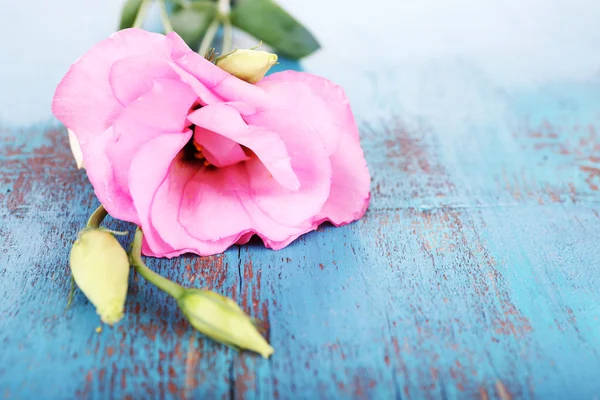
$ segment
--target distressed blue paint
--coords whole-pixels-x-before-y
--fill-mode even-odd
[[[3,66],[0,123],[0,398],[315,398],[595,398],[600,391],[600,249],[600,176],[593,175],[600,163],[600,82],[597,75],[599,26],[590,24],[599,6],[585,1],[571,2],[566,10],[545,1],[533,21],[505,2],[478,3],[462,0],[450,11],[431,1],[405,3],[374,0],[370,8],[348,6],[342,10],[321,1],[322,13],[312,13],[306,1],[290,0],[286,4],[320,36],[324,50],[302,63],[305,70],[331,77],[345,86],[360,124],[364,148],[373,176],[373,204],[364,219],[344,228],[323,227],[276,253],[253,243],[211,258],[183,257],[173,260],[149,260],[149,266],[179,282],[213,289],[236,298],[249,313],[267,321],[275,354],[269,362],[248,353],[239,354],[194,334],[178,313],[174,302],[132,274],[126,319],[115,328],[95,333],[99,320],[81,293],[66,313],[68,246],[97,203],[83,172],[76,170],[68,152],[65,131],[47,111],[53,87],[75,55],[70,47],[41,46],[39,53],[19,56],[24,40],[5,47],[15,63]],[[36,36],[51,24],[56,34],[41,37],[45,44],[64,42],[69,14],[55,13],[52,20],[33,13]],[[82,50],[113,30],[111,17],[87,29],[82,25],[74,42]],[[24,89],[24,77],[36,70],[35,57],[46,59],[48,67]],[[393,3],[398,9],[388,17],[375,11]],[[417,14],[432,22],[425,27],[412,21]],[[536,7],[537,0],[519,1],[519,8]],[[130,225],[111,220],[114,229],[132,229]],[[455,25],[462,12],[472,16]],[[333,12],[337,17],[335,27],[328,25]],[[300,68],[283,63],[277,68]],[[462,39],[449,44],[443,38]],[[560,14],[561,24],[551,24]]]

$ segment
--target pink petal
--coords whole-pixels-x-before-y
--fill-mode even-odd
[[[95,136],[103,132],[112,125],[113,120],[119,115],[123,108],[121,104],[114,95],[109,83],[109,76],[111,67],[116,61],[126,57],[138,55],[152,55],[158,58],[169,58],[171,51],[171,45],[169,40],[162,35],[152,33],[138,29],[128,29],[117,32],[107,39],[97,44],[80,59],[72,65],[68,72],[58,86],[53,99],[52,110],[55,116],[69,128],[75,132],[82,147]]]
[[[151,214],[152,225],[162,236],[162,240],[169,244],[169,247],[153,246],[148,246],[151,254],[161,257],[173,257],[187,252],[191,252],[201,255],[209,255],[221,253],[234,242],[234,238],[223,236],[222,232],[231,227],[230,216],[245,227],[243,209],[237,208],[241,213],[232,208],[232,202],[225,196],[218,199],[217,205],[223,205],[223,209],[227,209],[229,213],[222,218],[216,215],[224,216],[221,212],[205,213],[207,209],[214,211],[214,192],[210,184],[203,186],[206,192],[197,192],[198,187],[193,187],[188,191],[189,183],[195,176],[203,171],[203,167],[178,158],[172,163],[166,179],[160,184],[154,196]],[[203,232],[209,232],[208,240],[202,240]],[[209,203],[203,203],[201,199],[210,199]],[[237,233],[241,227],[234,227],[233,230]],[[186,218],[178,218],[182,211]]]
[[[204,106],[205,105],[223,102],[224,100],[220,97],[214,93],[201,82],[194,76],[172,61],[169,65],[178,75],[181,81],[189,85],[194,91],[197,95],[199,99],[199,103]]]
[[[113,168],[115,181],[123,193],[129,193],[129,171],[133,156],[142,145],[152,139],[166,132],[182,132],[186,123],[186,116],[196,97],[195,93],[186,85],[178,81],[167,79],[155,79],[151,90],[138,98],[128,106],[120,117],[115,121],[113,126],[115,135],[106,148],[108,158]],[[90,169],[94,167],[90,164]]]
[[[198,126],[195,127],[194,139],[198,144],[202,146],[202,151],[208,162],[217,167],[224,167],[238,163],[249,159],[239,144],[221,135]]]
[[[313,219],[323,207],[329,195],[331,177],[330,162],[316,133],[305,130],[301,123],[291,118],[290,125],[298,127],[297,131],[289,129],[278,115],[263,114],[252,116],[258,121],[269,124],[282,130],[292,153],[292,165],[297,162],[301,187],[297,192],[286,189],[269,177],[269,172],[259,159],[255,159],[224,168],[214,169],[204,168],[200,162],[193,163],[180,157],[172,163],[167,177],[156,190],[151,207],[151,227],[160,240],[154,239],[145,249],[146,254],[158,256],[172,257],[189,251],[202,255],[216,254],[222,252],[234,243],[247,240],[254,233],[262,238],[266,246],[277,249],[285,246],[302,234],[315,228]]]
[[[258,83],[271,95],[278,96],[276,104],[296,109],[312,121],[318,121],[317,129],[325,139],[328,150],[331,154],[332,172],[333,170],[331,192],[328,200],[323,209],[315,219],[315,226],[327,219],[337,225],[345,224],[362,217],[368,207],[369,199],[370,175],[360,146],[358,129],[348,100],[342,88],[323,78],[310,74],[292,71],[286,71],[269,75]],[[320,97],[323,102],[311,101],[304,90],[296,87],[299,83],[306,85],[314,95]],[[296,100],[305,97],[304,101]]]
[[[166,35],[166,37],[169,41],[171,46],[171,59],[177,59],[188,53],[193,52],[193,51],[177,33],[174,31]]]
[[[145,237],[144,254],[159,257],[174,257],[187,252],[191,252],[202,255],[218,254],[224,251],[243,235],[251,231],[252,222],[234,191],[244,186],[245,173],[242,164],[213,171],[219,177],[203,174],[202,166],[182,160],[182,153],[178,150],[191,138],[191,132],[183,134],[176,134],[159,136],[143,146],[134,158],[130,172],[131,191]],[[255,225],[283,240],[293,233],[293,229],[278,226],[259,211],[252,216],[262,221]],[[230,179],[222,180],[223,186],[219,186],[214,180],[220,181],[222,174],[230,174]],[[226,187],[227,192],[221,193],[215,198],[220,187]],[[174,154],[178,154],[169,166],[169,160]],[[270,223],[273,228],[264,227]],[[209,240],[202,240],[198,238],[205,237]],[[238,182],[236,176],[241,177]]]
[[[173,251],[151,248],[153,255],[171,257],[187,252],[191,252],[202,255],[220,254],[243,237],[247,238],[258,232],[280,242],[297,234],[298,228],[280,225],[271,219],[256,206],[251,198],[248,177],[243,164],[239,164],[224,168],[209,170],[179,158],[171,166],[167,179],[161,184],[154,197],[151,216],[152,224]]]
[[[256,107],[260,107],[268,104],[268,98],[264,90],[256,85],[252,85],[233,76],[218,67],[195,52],[191,51],[186,53],[182,52],[174,52],[174,56],[174,61],[184,70],[192,75],[213,93],[225,101],[237,101],[251,104]],[[177,58],[175,56],[177,54],[184,54]]]
[[[242,205],[242,199],[248,188],[246,172],[242,166],[234,166],[217,170],[209,170],[201,168],[193,175],[184,188],[179,211],[179,223],[194,237],[203,241],[219,241],[223,239],[232,237],[252,227],[250,217]],[[232,238],[229,243],[234,243]]]
[[[246,118],[249,124],[262,127],[268,131],[277,132],[284,143],[290,157],[292,168],[300,183],[300,190],[292,191],[282,186],[274,185],[269,175],[271,171],[266,169],[257,159],[245,162],[250,180],[250,186],[252,190],[252,199],[260,209],[278,223],[288,226],[301,227],[319,213],[328,197],[331,183],[331,164],[320,134],[304,115],[280,110],[270,110],[257,113]]]
[[[349,134],[358,141],[359,135],[353,114],[350,107],[349,101],[341,87],[324,78],[306,73],[293,71],[284,71],[264,77],[258,84],[268,92],[274,107],[288,109],[304,115],[312,124],[317,125],[317,129],[321,132],[328,153],[332,154],[335,150],[342,134]]]
[[[116,218],[136,223],[138,223],[137,214],[130,196],[116,181],[113,174],[113,167],[106,154],[109,144],[115,140],[115,136],[112,126],[99,135],[92,137],[90,142],[83,149],[84,159],[87,166],[87,175],[94,188],[96,196],[110,214]]]
[[[180,36],[175,32],[171,32],[166,36],[172,46],[171,55],[172,62],[171,66],[176,73],[179,74],[181,80],[191,86],[197,94],[200,99],[200,104],[204,105],[227,101],[219,95],[211,91],[213,79],[218,81],[224,77],[224,71],[217,67],[206,59],[190,49]],[[184,56],[197,59],[195,64],[202,71],[199,75],[207,79],[201,80],[185,68],[182,68],[176,61],[180,60]]]
[[[358,143],[349,135],[343,135],[337,149],[331,157],[332,169],[332,178],[331,191],[328,199],[315,221],[320,224],[323,220],[328,220],[337,226],[349,223],[362,217],[365,213],[369,204],[371,179],[362,149]]]
[[[129,105],[126,110],[126,118],[160,131],[171,132],[181,132],[188,124],[186,117],[191,107],[196,99],[196,95],[188,85],[176,80],[159,78],[153,80],[152,90],[141,96],[134,102]]]
[[[113,64],[110,72],[109,79],[110,85],[115,96],[124,106],[126,106],[143,94],[151,90],[154,84],[154,79],[159,78],[167,78],[176,79],[180,76],[170,67],[168,60],[160,59],[149,56],[130,56],[117,61]]]
[[[236,110],[237,110],[240,115],[244,116],[248,116],[253,114],[256,113],[257,109],[252,105],[239,101],[233,101],[223,103],[232,107]]]
[[[247,125],[236,110],[230,106],[223,104],[216,104],[200,108],[188,116],[189,120],[198,126],[217,133],[252,150],[264,165],[272,176],[267,179],[276,181],[285,188],[292,190],[296,190],[301,186],[291,165],[289,156],[284,143],[276,133],[257,126]],[[200,136],[196,141],[201,141]]]
[[[149,141],[140,148],[133,158],[129,172],[129,186],[135,207],[139,217],[139,223],[144,233],[145,254],[152,255],[166,254],[175,250],[165,242],[151,221],[150,214],[155,195],[158,188],[167,177],[170,166],[174,160],[192,136],[192,131],[188,130],[182,133],[176,133],[161,135]],[[178,209],[178,203],[164,205],[163,213],[168,214],[171,209]]]
[[[138,156],[140,148],[146,143],[162,136],[172,136],[183,131],[188,110],[195,100],[195,93],[186,85],[177,81],[166,79],[156,79],[152,90],[131,103],[123,113],[106,132],[94,138],[93,142],[84,148],[84,160],[88,167],[87,172],[100,200],[113,217],[138,223],[139,217],[134,210],[130,180],[133,158]],[[164,154],[159,152],[152,160],[164,159]],[[174,156],[167,157],[167,168]]]

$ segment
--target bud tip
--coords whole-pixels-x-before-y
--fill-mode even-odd
[[[266,359],[268,359],[273,353],[274,355],[274,349],[267,343],[266,347],[260,352],[261,356]]]
[[[119,299],[114,298],[102,306],[97,308],[97,312],[103,322],[107,324],[112,326],[118,322],[123,318],[124,314],[124,308],[123,301]]]

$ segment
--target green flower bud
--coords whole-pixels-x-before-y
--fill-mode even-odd
[[[216,65],[222,69],[239,78],[249,83],[253,84],[261,80],[272,66],[276,63],[278,59],[277,55],[262,51],[245,49],[247,50],[236,50],[217,59]]]
[[[81,231],[71,249],[70,256],[70,265],[73,277],[78,286],[96,308],[98,314],[103,322],[112,325],[118,322],[124,315],[124,307],[128,286],[129,262],[127,254],[110,231],[104,229],[86,228]]]
[[[233,300],[211,291],[196,289],[186,289],[178,299],[178,303],[181,309],[194,328],[209,337],[232,347],[246,349],[257,352],[267,359],[273,353],[273,349],[258,331],[253,322]]]

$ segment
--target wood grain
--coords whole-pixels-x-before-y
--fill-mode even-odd
[[[265,321],[276,354],[268,361],[249,353],[238,354],[193,332],[170,299],[132,273],[125,319],[113,329],[106,327],[98,334],[99,320],[93,308],[79,292],[70,311],[65,311],[69,283],[67,259],[70,243],[98,203],[83,171],[77,171],[69,153],[65,128],[54,122],[0,125],[0,399],[113,398],[262,398],[299,399],[305,398],[496,399],[598,398],[600,391],[600,115],[600,80],[582,72],[577,78],[507,83],[472,59],[444,58],[404,65],[390,56],[378,65],[366,67],[357,60],[357,67],[340,70],[337,76],[350,95],[361,130],[362,142],[373,177],[371,206],[364,219],[343,228],[324,226],[280,251],[271,251],[254,242],[213,257],[184,256],[173,260],[147,259],[151,268],[185,285],[210,288],[238,300],[246,312]],[[308,71],[331,76],[340,53],[325,42],[323,55],[306,62]],[[131,225],[109,219],[111,228],[133,230]],[[313,24],[318,27],[323,17],[314,16]],[[119,239],[129,244],[132,235]]]

